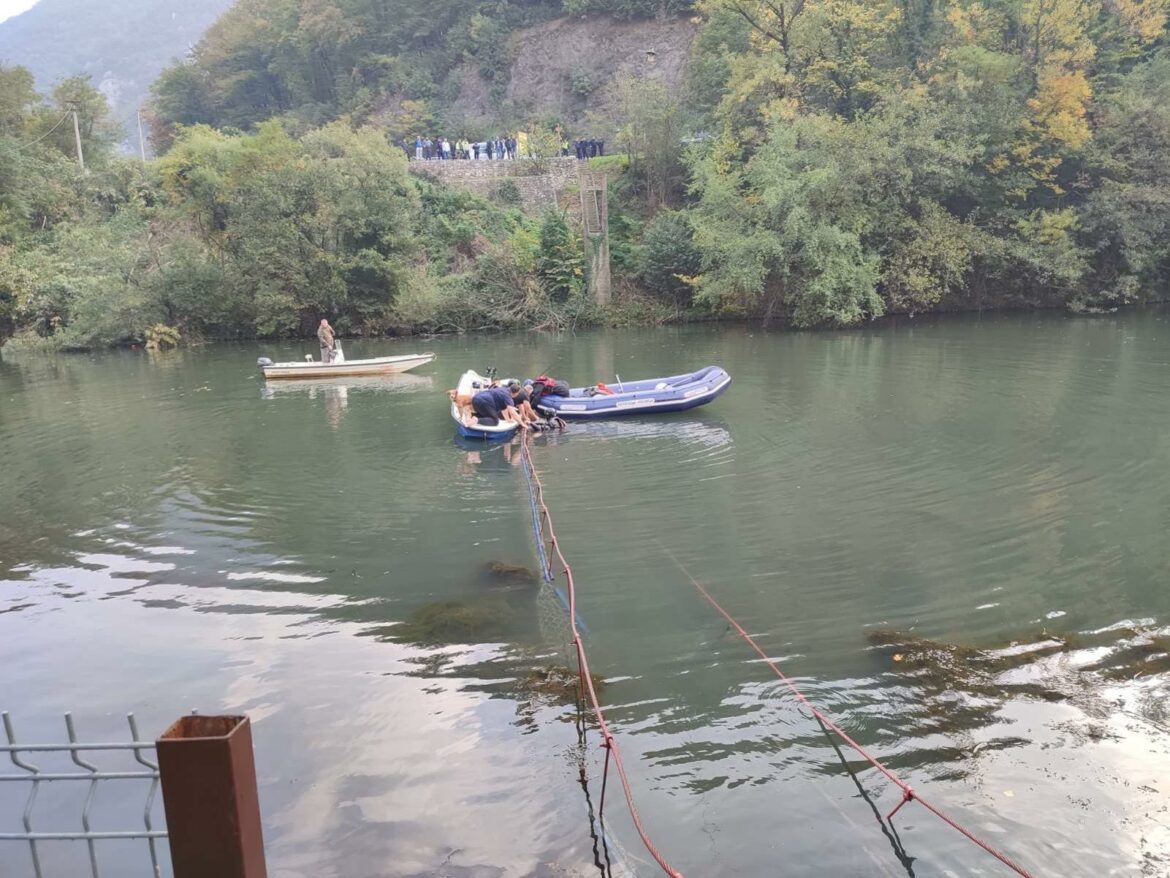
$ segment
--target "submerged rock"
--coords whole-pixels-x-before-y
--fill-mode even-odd
[[[1170,635],[1163,630],[1133,626],[1056,636],[1042,629],[1027,637],[980,647],[936,641],[893,630],[872,631],[867,638],[886,671],[897,673],[920,690],[919,705],[909,713],[934,730],[955,732],[986,724],[1009,697],[1026,697],[1075,703],[1089,715],[1107,716],[1113,709],[1104,685],[1109,682],[1170,674]],[[1141,714],[1155,721],[1165,714],[1165,705],[1158,699],[1146,699],[1139,708]]]
[[[424,604],[412,611],[403,622],[393,628],[393,636],[426,645],[512,640],[530,636],[537,628],[536,607],[541,581],[530,568],[493,560],[482,568],[483,587],[467,597],[442,600]]]
[[[477,642],[503,637],[511,620],[511,613],[505,600],[480,600],[471,601],[447,600],[424,604],[411,613],[405,621],[394,630],[400,638],[426,644],[432,644],[460,642]]]
[[[1116,645],[1112,652],[1094,663],[1082,669],[1086,671],[1099,673],[1108,680],[1124,680],[1170,673],[1170,635],[1138,628],[1132,628],[1110,633],[1124,635],[1124,640]]]
[[[541,581],[539,575],[529,567],[496,560],[486,562],[482,570],[482,577],[489,588],[513,588],[538,587]]]
[[[893,668],[906,672],[937,676],[941,680],[950,677],[961,679],[984,679],[992,675],[1030,663],[1041,657],[1065,651],[1069,646],[1065,639],[1041,631],[1034,639],[1010,641],[987,648],[983,648],[932,640],[893,630],[879,629],[870,633],[868,639],[872,647],[887,658]]]
[[[573,703],[578,699],[579,676],[576,670],[565,666],[552,666],[533,668],[520,684],[521,690],[531,694],[556,703]],[[604,684],[604,679],[593,673],[591,677],[595,691],[600,692]]]

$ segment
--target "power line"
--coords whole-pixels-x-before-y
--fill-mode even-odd
[[[30,142],[14,147],[18,151],[23,150],[40,142],[45,139],[55,131],[70,115],[72,111],[67,111],[56,124],[41,136]]]

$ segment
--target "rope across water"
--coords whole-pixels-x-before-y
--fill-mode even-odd
[[[829,717],[813,704],[794,683],[763,650],[745,629],[722,607],[699,581],[695,579],[669,550],[662,546],[665,552],[699,592],[724,618],[748,644],[797,699],[825,726],[832,731],[902,791],[902,801],[886,816],[888,821],[908,802],[917,801],[930,812],[1024,878],[1035,878],[1030,872],[988,843],[977,836],[925,799],[856,741]]]
[[[552,560],[545,550],[545,531],[553,554],[560,564],[566,578],[567,606],[573,644],[576,652],[581,686],[587,696],[598,724],[606,750],[606,777],[611,757],[619,777],[630,816],[644,846],[665,873],[673,878],[683,877],[663,856],[654,845],[641,822],[619,746],[610,729],[596,693],[581,636],[576,609],[576,593],[572,570],[561,549],[544,495],[543,484],[531,456],[529,440],[523,439],[521,445],[522,462],[529,488],[534,530],[544,577],[549,584],[553,582]],[[889,821],[907,802],[916,801],[945,823],[1024,878],[1034,878],[1033,874],[966,828],[929,801],[923,798],[909,785],[856,741],[833,720],[812,703],[737,621],[714,598],[700,582],[692,576],[675,556],[663,546],[663,550],[683,573],[695,588],[745,641],[798,700],[826,729],[830,730],[901,790],[902,799],[885,818]],[[600,809],[604,808],[606,784],[603,776]]]
[[[538,543],[543,543],[542,532],[546,529],[553,553],[560,564],[566,579],[568,610],[573,644],[577,655],[581,685],[586,693],[599,727],[607,753],[607,761],[611,758],[619,777],[630,816],[644,846],[665,873],[673,878],[682,878],[682,874],[673,867],[657,849],[647,834],[633,800],[633,795],[618,743],[611,732],[598,698],[590,671],[577,620],[575,586],[571,567],[560,548],[550,513],[544,499],[543,485],[530,455],[530,444],[525,438],[521,445],[522,460],[532,487],[532,502],[539,510]],[[605,788],[603,783],[600,807],[604,807]],[[551,562],[546,569],[551,573]]]

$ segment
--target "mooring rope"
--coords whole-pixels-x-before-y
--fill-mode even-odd
[[[619,777],[627,807],[635,828],[644,846],[665,873],[673,878],[682,878],[682,874],[675,869],[656,848],[645,830],[634,802],[632,790],[623,761],[620,748],[610,729],[596,692],[577,621],[575,586],[571,567],[560,548],[550,513],[544,499],[543,485],[531,457],[529,442],[524,437],[521,442],[522,456],[530,482],[534,509],[539,509],[540,518],[535,527],[539,543],[542,542],[542,534],[547,529],[549,543],[565,574],[568,604],[568,614],[573,642],[576,652],[581,686],[587,695],[598,724],[606,754],[606,765],[599,800],[599,815],[603,813],[609,764],[611,759]],[[546,569],[551,574],[551,563]]]
[[[537,494],[533,479],[533,471],[530,458],[522,454],[522,466],[528,487],[534,535],[538,556],[540,560],[542,577],[551,588],[567,614],[572,612],[569,600],[563,589],[556,585],[551,563],[546,550],[540,514],[537,504]],[[588,628],[578,615],[574,620],[583,632],[588,633]]]
[[[724,618],[731,625],[789,690],[822,724],[833,732],[902,791],[902,800],[886,817],[887,821],[891,820],[903,806],[912,801],[917,801],[930,812],[1005,865],[1024,878],[1034,878],[1033,874],[963,826],[927,800],[857,742],[828,716],[812,703],[794,683],[763,650],[751,636],[714,598],[664,545],[663,550],[698,591]]]

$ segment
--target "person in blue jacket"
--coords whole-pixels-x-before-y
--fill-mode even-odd
[[[526,425],[515,404],[515,399],[520,389],[518,382],[514,391],[501,387],[494,387],[479,391],[472,398],[473,422],[485,426],[492,426],[504,421],[515,421],[521,429],[526,429]]]

